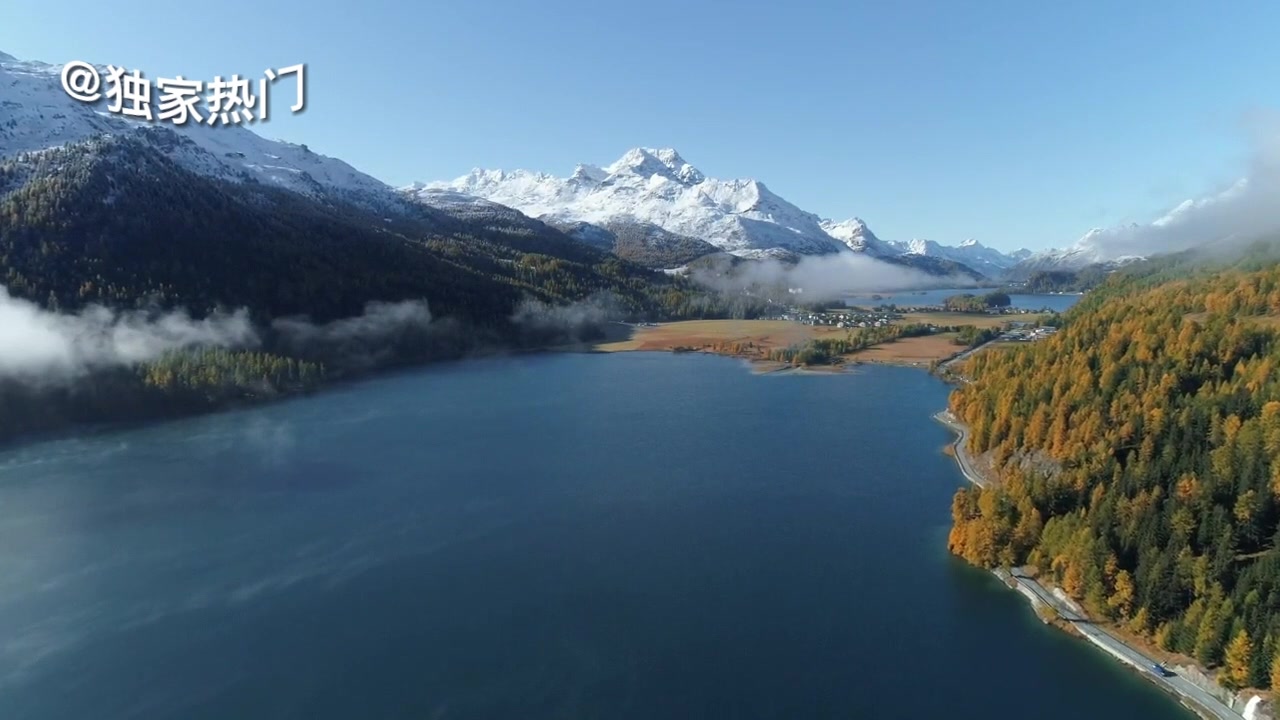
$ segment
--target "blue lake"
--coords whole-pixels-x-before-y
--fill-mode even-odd
[[[941,305],[946,298],[963,293],[980,294],[993,291],[991,289],[954,288],[914,291],[868,293],[845,297],[845,305],[871,307],[883,304],[908,305]],[[1080,300],[1081,295],[1010,294],[1011,306],[1031,310],[1048,309],[1059,312],[1064,312]]]
[[[27,445],[0,454],[0,717],[8,719],[452,718],[972,718],[1024,713],[1040,720],[1190,718],[1172,699],[1079,641],[1042,625],[1020,597],[946,553],[950,499],[963,480],[942,449],[951,438],[930,416],[944,404],[948,388],[920,370],[874,366],[844,375],[754,375],[737,361],[705,355],[544,355],[443,365],[369,381],[276,405],[130,430]]]

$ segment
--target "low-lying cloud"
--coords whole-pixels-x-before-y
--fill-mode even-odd
[[[908,290],[946,285],[956,287],[973,285],[972,278],[962,275],[941,277],[913,268],[895,264],[854,252],[841,252],[836,254],[804,257],[794,264],[772,259],[743,262],[727,272],[695,271],[692,276],[698,282],[724,292],[735,293],[755,288],[778,288],[786,290],[800,290],[805,301],[831,300],[852,294],[876,291]]]
[[[1185,201],[1160,218],[1148,224],[1134,224],[1092,231],[1078,242],[1077,247],[1094,252],[1101,259],[1116,259],[1126,256],[1142,256],[1179,251],[1233,241],[1253,241],[1280,232],[1280,113],[1268,111],[1251,114],[1245,121],[1251,145],[1250,159],[1244,176],[1224,189],[1201,198]]]
[[[0,286],[0,379],[16,379],[26,381],[63,381],[75,379],[96,369],[130,365],[156,358],[166,352],[194,346],[255,347],[261,341],[246,311],[214,314],[198,320],[181,310],[161,313],[142,311],[117,312],[99,305],[91,306],[75,314],[48,311],[29,301],[11,296],[6,287]]]
[[[453,324],[434,319],[425,301],[370,302],[361,315],[318,324],[302,317],[279,318],[266,327],[255,326],[246,309],[195,319],[185,311],[115,311],[96,304],[74,314],[47,310],[30,301],[12,296],[5,287],[0,286],[0,379],[37,385],[70,383],[99,370],[131,366],[159,358],[167,352],[199,347],[238,349],[261,349],[332,363],[331,369],[342,371],[363,369],[395,358],[399,353],[441,351],[440,346],[458,334],[446,332]]]
[[[564,305],[552,305],[533,299],[526,299],[518,305],[510,320],[520,328],[527,344],[574,343],[597,339],[608,322],[620,318],[623,314],[616,297],[607,291],[601,291],[581,301]]]
[[[318,324],[304,317],[278,318],[270,324],[272,344],[277,345],[286,353],[341,364],[339,369],[354,370],[375,366],[387,361],[408,346],[424,344],[438,328],[425,299],[397,302],[368,302],[361,315]]]

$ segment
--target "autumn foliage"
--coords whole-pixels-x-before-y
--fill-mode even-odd
[[[1280,268],[1219,270],[1180,278],[1131,278],[1108,282],[1066,316],[1062,331],[1051,339],[1002,352],[978,353],[965,371],[975,381],[954,391],[950,409],[970,426],[970,450],[990,457],[999,479],[990,489],[963,489],[954,497],[950,550],[977,565],[1034,565],[1097,615],[1123,623],[1167,648],[1222,668],[1220,679],[1229,686],[1269,687],[1280,669],[1273,661],[1280,650],[1280,553],[1276,550],[1280,513],[1280,364]],[[1031,454],[1049,461],[1028,464]]]

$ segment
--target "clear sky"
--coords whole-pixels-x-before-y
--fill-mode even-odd
[[[710,176],[756,178],[806,210],[838,219],[858,215],[885,239],[929,238],[952,244],[971,236],[1001,249],[1067,245],[1091,227],[1151,219],[1183,199],[1207,192],[1243,174],[1249,151],[1241,120],[1249,111],[1276,106],[1280,90],[1280,2],[1162,0],[1040,2],[987,0],[797,1],[424,0],[225,0],[209,3],[144,0],[4,0],[0,12],[0,52],[59,64],[74,59],[137,68],[149,76],[261,75],[263,68],[308,63],[308,109],[297,117],[276,111],[259,133],[309,145],[393,184],[458,177],[474,167],[539,169],[564,176],[580,161],[607,165],[632,146],[670,146]]]

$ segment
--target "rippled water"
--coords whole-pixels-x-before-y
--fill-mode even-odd
[[[539,356],[440,366],[350,386],[288,403],[116,433],[32,445],[0,454],[0,718],[705,718],[968,718],[1024,713],[1042,720],[1186,716],[1152,686],[1078,642],[1040,625],[1026,605],[989,575],[954,561],[945,550],[950,498],[962,479],[940,449],[950,438],[929,416],[944,404],[947,387],[918,370],[876,367],[841,376],[758,376],[734,360],[713,357],[632,354]]]

